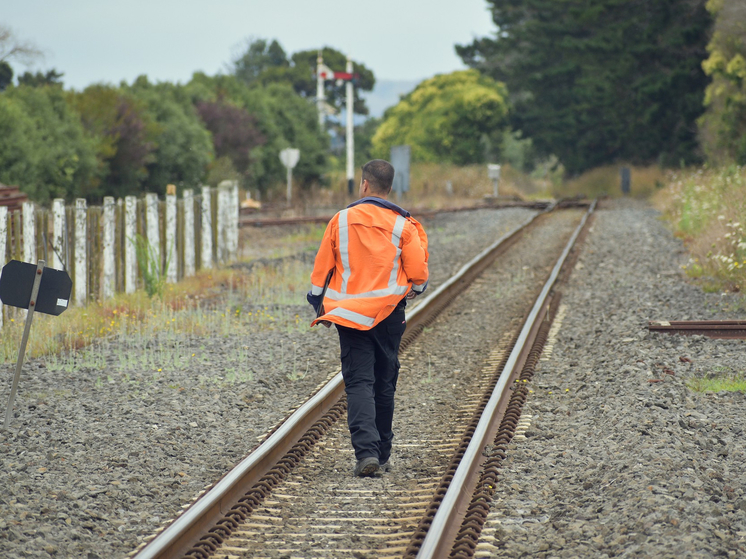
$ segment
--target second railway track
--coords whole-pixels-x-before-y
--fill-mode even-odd
[[[300,460],[285,460],[278,482],[253,495],[250,506],[238,509],[197,546],[184,548],[184,542],[156,549],[174,525],[144,549],[138,557],[161,557],[182,556],[185,552],[195,557],[396,557],[416,553],[422,540],[416,537],[429,510],[433,508],[433,495],[445,476],[466,430],[478,411],[485,395],[490,393],[501,364],[506,360],[517,332],[584,212],[573,210],[546,215],[529,232],[515,236],[514,243],[501,257],[498,265],[490,265],[470,287],[454,282],[458,292],[451,306],[417,329],[422,333],[403,352],[395,421],[396,436],[392,470],[375,479],[354,479],[350,473],[353,460],[344,419],[325,426],[311,439],[319,439]],[[240,495],[231,495],[212,507],[225,515]],[[343,401],[332,410],[332,416],[344,418]]]

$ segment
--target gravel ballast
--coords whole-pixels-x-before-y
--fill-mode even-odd
[[[739,392],[699,393],[688,388],[686,382],[709,375],[744,375],[746,342],[648,333],[647,320],[744,319],[736,310],[739,295],[706,294],[686,282],[680,267],[687,260],[681,243],[668,233],[655,212],[640,204],[617,201],[598,213],[562,300],[561,318],[533,380],[533,391],[522,413],[533,418],[524,440],[514,440],[504,466],[482,542],[485,557],[743,557],[746,553],[746,483],[744,394]]]
[[[117,338],[105,341],[94,359],[86,356],[64,367],[53,367],[49,359],[32,359],[24,366],[10,431],[0,430],[0,487],[0,555],[11,557],[123,557],[253,449],[261,438],[330,375],[338,372],[338,342],[333,332],[322,328],[307,329],[313,313],[304,298],[308,285],[305,278],[296,295],[297,304],[283,304],[269,309],[259,308],[251,301],[240,301],[243,313],[263,313],[267,327],[253,330],[249,336],[234,336],[230,329],[213,335],[147,336],[123,349]],[[425,221],[430,241],[432,290],[498,237],[536,212],[522,209],[443,213]],[[259,250],[264,245],[269,267],[276,256],[285,265],[289,259],[309,268],[314,258],[305,243],[296,243],[278,252],[276,239],[294,230],[274,227],[243,231],[254,257],[262,256]],[[183,355],[188,362],[172,369],[154,364],[134,373],[123,373],[117,365],[155,345],[159,348],[156,356],[176,362],[171,352]],[[7,402],[14,365],[2,366],[4,382],[0,388],[0,401]],[[257,267],[236,266],[236,273],[256,273]],[[284,320],[285,327],[270,327],[270,317]]]
[[[746,534],[746,466],[743,459],[744,397],[741,393],[697,394],[685,382],[698,375],[744,372],[743,342],[647,333],[648,319],[743,318],[732,310],[738,296],[707,295],[687,282],[679,267],[686,259],[681,242],[672,237],[654,211],[642,204],[615,201],[599,211],[563,297],[564,317],[533,381],[534,391],[523,412],[534,417],[524,440],[514,442],[503,468],[486,535],[490,556],[522,557],[647,556],[681,557],[743,556]],[[196,358],[185,368],[125,376],[116,370],[117,340],[106,341],[109,357],[103,365],[51,370],[41,358],[25,365],[11,431],[0,431],[0,555],[10,557],[123,557],[257,445],[258,439],[339,367],[337,338],[329,331],[299,327],[257,331],[246,337],[216,335],[161,340]],[[430,238],[432,290],[497,237],[526,218],[530,211],[515,209],[441,214],[424,222]],[[267,311],[310,320],[310,307],[302,300]],[[0,402],[7,402],[13,366],[5,365]],[[281,233],[265,228],[246,233],[257,240]],[[280,256],[309,263],[308,253],[291,251]],[[231,378],[224,373],[231,366],[239,370]],[[246,300],[244,310],[256,309]]]

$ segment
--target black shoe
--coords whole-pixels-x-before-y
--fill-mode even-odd
[[[353,471],[354,476],[359,477],[369,477],[374,475],[379,469],[379,463],[378,458],[374,457],[368,457],[357,461],[356,465]]]
[[[391,470],[391,461],[390,459],[388,460],[382,464],[380,464],[380,470],[386,472],[392,471]]]

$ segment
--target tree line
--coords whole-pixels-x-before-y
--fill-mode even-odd
[[[496,29],[495,34],[455,48],[469,69],[426,79],[378,119],[369,119],[356,129],[356,163],[372,157],[387,158],[392,145],[410,144],[414,161],[442,161],[459,165],[506,161],[525,171],[551,163],[572,176],[599,165],[622,162],[670,167],[708,162],[746,164],[746,3],[725,0],[487,0]],[[21,74],[14,85],[10,61],[35,54],[30,46],[11,42],[6,29],[0,26],[0,182],[19,185],[34,199],[42,202],[54,197],[99,199],[105,195],[120,196],[148,191],[162,193],[169,182],[183,188],[237,178],[244,187],[264,191],[285,177],[277,152],[292,145],[303,153],[294,175],[304,186],[323,181],[326,172],[340,161],[330,149],[330,133],[344,136],[340,125],[332,122],[327,130],[319,129],[315,103],[316,49],[287,54],[276,40],[250,40],[225,74],[210,76],[197,72],[187,84],[152,83],[143,75],[132,83],[91,85],[82,91],[65,90],[57,70]],[[374,89],[374,72],[356,60],[355,113],[368,114],[362,92]],[[327,103],[340,110],[344,104],[344,85],[326,82]],[[341,71],[347,58],[334,48],[324,48],[324,63]]]
[[[608,163],[658,164],[667,167],[713,162],[746,164],[746,3],[732,0],[487,0],[496,29],[495,35],[476,39],[469,45],[456,45],[457,54],[481,76],[462,72],[456,81],[472,86],[461,94],[451,78],[441,77],[425,81],[386,114],[373,140],[374,149],[381,157],[392,144],[414,142],[413,153],[420,159],[444,158],[457,163],[506,160],[527,171],[540,160],[559,162],[571,176]]]
[[[329,166],[329,135],[320,129],[314,100],[316,92],[315,70],[317,51],[301,51],[288,56],[277,41],[250,40],[245,51],[234,59],[229,73],[212,76],[196,72],[187,84],[153,83],[144,75],[129,83],[92,85],[81,91],[66,90],[57,70],[33,74],[26,72],[13,84],[13,69],[0,49],[0,159],[0,183],[19,185],[33,200],[43,203],[53,198],[100,200],[104,195],[121,196],[146,192],[164,193],[168,183],[186,189],[202,183],[215,184],[226,179],[239,179],[243,187],[265,191],[274,183],[283,182],[285,172],[278,157],[279,151],[289,146],[300,148],[302,156],[293,174],[304,186],[321,180]],[[371,90],[376,78],[363,64],[355,64],[359,77],[356,112],[368,112],[359,90]],[[344,69],[345,55],[331,48],[324,48],[323,55],[328,62]],[[328,85],[328,103],[339,106],[343,101],[342,89],[333,83]]]

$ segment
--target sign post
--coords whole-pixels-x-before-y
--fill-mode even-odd
[[[45,260],[39,260],[36,266],[32,264],[13,260],[4,266],[0,275],[0,299],[4,304],[21,308],[28,309],[11,390],[5,417],[4,428],[9,428],[14,400],[17,392],[22,367],[34,312],[36,311],[57,316],[67,309],[72,289],[72,282],[67,272],[45,268]]]
[[[493,197],[496,198],[498,197],[498,191],[500,179],[501,170],[501,166],[498,164],[488,164],[488,176],[493,182]]]
[[[354,122],[353,118],[354,114],[354,101],[353,78],[346,80],[346,170],[348,185],[348,194],[353,196],[354,188]],[[353,63],[348,56],[346,63],[346,71],[352,78],[353,70]]]
[[[280,152],[280,159],[287,170],[287,204],[290,205],[292,196],[292,170],[298,163],[300,155],[300,150],[293,148],[286,148]]]
[[[393,182],[392,189],[396,194],[397,201],[401,199],[402,193],[409,192],[411,147],[409,145],[391,146],[390,157],[390,161],[395,170],[395,174]]]

